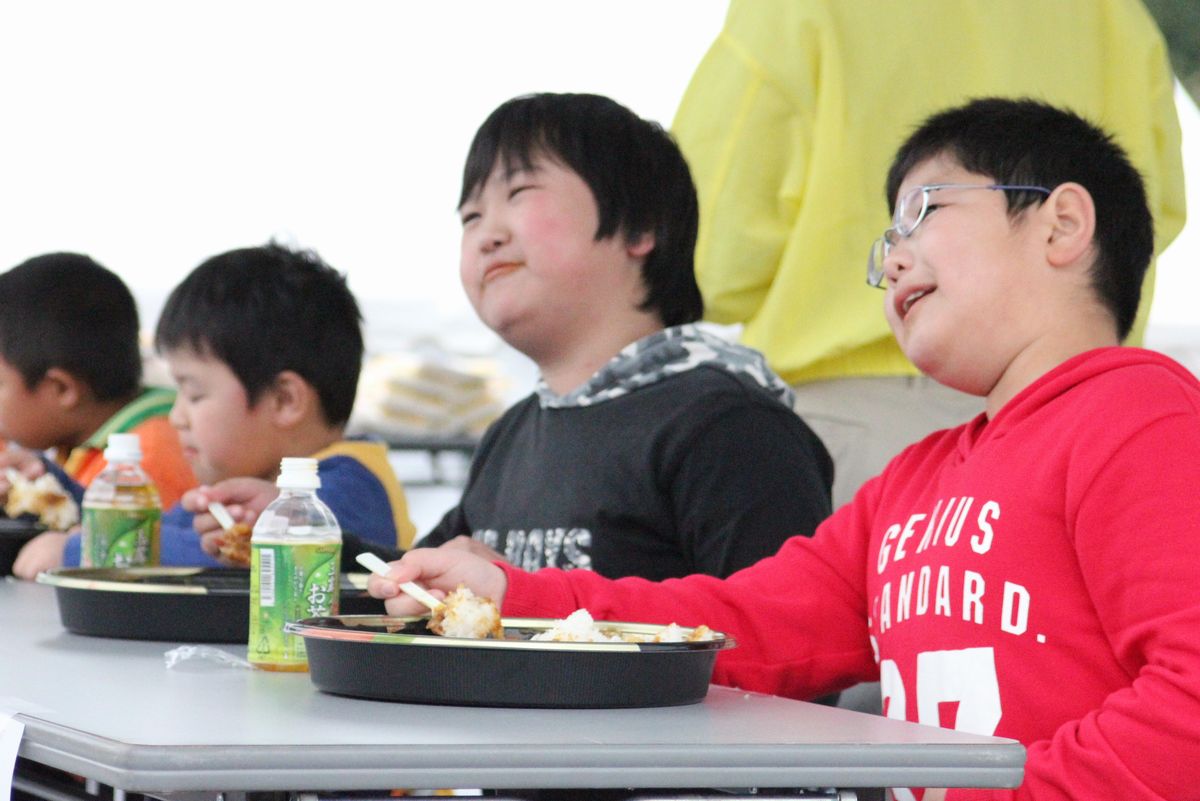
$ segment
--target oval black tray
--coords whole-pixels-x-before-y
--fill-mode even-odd
[[[57,568],[38,575],[38,581],[55,587],[62,625],[72,633],[113,638],[190,642],[245,643],[248,637],[250,571],[241,568],[154,567],[150,568]],[[383,604],[365,593],[366,575],[342,575],[338,610],[350,613],[382,613]]]
[[[402,702],[502,707],[603,708],[671,706],[698,702],[706,696],[717,652],[735,645],[732,639],[717,633],[712,641],[673,643],[587,643],[530,641],[529,637],[554,625],[553,619],[504,618],[505,640],[476,640],[442,637],[427,632],[425,618],[338,615],[289,623],[288,630],[304,637],[312,681],[322,691],[355,697]],[[598,627],[649,636],[665,627],[646,624],[598,622]]]

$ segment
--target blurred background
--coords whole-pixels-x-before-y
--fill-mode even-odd
[[[149,327],[169,289],[204,258],[229,248],[263,243],[272,236],[315,248],[335,267],[348,273],[351,286],[367,308],[370,333],[378,348],[434,329],[461,348],[485,348],[458,281],[458,198],[463,158],[476,128],[497,104],[515,95],[535,91],[589,91],[609,94],[641,114],[669,124],[687,80],[723,20],[725,0],[401,3],[377,0],[346,3],[295,1],[175,3],[129,0],[95,3],[54,1],[4,5],[0,15],[0,102],[8,110],[0,162],[0,269],[54,248],[84,251],[123,276],[137,292]]]
[[[497,104],[517,94],[538,91],[590,91],[609,95],[641,114],[669,125],[689,77],[721,25],[727,0],[524,0],[415,3],[374,0],[339,3],[304,0],[211,0],[202,4],[123,0],[100,3],[45,0],[0,5],[0,105],[6,112],[0,151],[0,270],[40,253],[62,249],[87,253],[122,276],[136,293],[145,327],[152,330],[165,295],[191,268],[217,252],[276,239],[314,249],[346,274],[366,313],[368,345],[373,354],[408,354],[478,378],[458,380],[455,374],[423,375],[420,381],[442,381],[459,417],[426,426],[434,435],[485,424],[489,410],[529,391],[533,368],[477,323],[458,282],[458,196],[462,159],[477,126]],[[1191,220],[1161,261],[1147,344],[1168,351],[1200,372],[1200,112],[1200,4],[1193,0],[1148,0],[1168,40],[1177,74]],[[444,495],[429,507],[450,506],[463,463],[454,450],[432,457]],[[397,387],[415,373],[414,360],[388,359],[374,367]]]

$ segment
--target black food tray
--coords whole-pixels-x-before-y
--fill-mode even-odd
[[[248,637],[250,570],[241,568],[149,567],[145,568],[57,568],[39,575],[38,581],[55,587],[62,625],[75,634],[141,640],[246,644]],[[383,612],[383,604],[365,592],[366,574],[341,575],[339,609],[348,613],[375,614]]]
[[[0,576],[11,575],[14,563],[21,549],[30,539],[47,530],[45,526],[36,521],[22,517],[12,518],[0,516]]]
[[[699,702],[705,697],[718,651],[735,646],[733,640],[717,632],[712,641],[673,643],[590,643],[529,641],[532,635],[552,627],[556,620],[527,618],[504,618],[505,640],[477,640],[442,637],[428,632],[425,618],[338,615],[304,620],[286,626],[290,632],[304,636],[312,681],[322,691],[361,698],[416,703],[503,707],[600,708],[675,706]],[[649,636],[665,627],[646,624],[597,622],[603,629]]]

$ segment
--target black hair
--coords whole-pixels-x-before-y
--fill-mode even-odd
[[[161,352],[185,347],[223,361],[241,382],[253,406],[283,370],[294,371],[316,389],[327,424],[344,425],[353,409],[364,349],[360,309],[343,276],[310,250],[293,250],[272,242],[265,246],[234,250],[212,257],[193,270],[170,294],[156,328],[156,346]]]
[[[1041,186],[1051,190],[1068,181],[1080,184],[1090,193],[1095,207],[1096,221],[1094,241],[1097,255],[1091,269],[1092,286],[1113,317],[1122,340],[1132,328],[1140,301],[1142,282],[1153,253],[1153,222],[1142,178],[1119,145],[1103,130],[1072,112],[1030,99],[981,98],[931,116],[900,147],[889,170],[886,187],[889,209],[895,205],[897,191],[907,174],[921,163],[941,155],[950,156],[965,169],[1004,184]],[[1010,216],[1045,200],[1042,193],[1006,189]]]
[[[669,133],[656,123],[645,120],[609,98],[597,95],[544,93],[513,98],[493,111],[476,133],[465,162],[459,207],[481,188],[498,163],[507,171],[528,168],[539,155],[554,160],[578,174],[587,184],[597,204],[599,219],[596,241],[622,234],[629,243],[648,233],[654,235],[655,247],[646,257],[641,271],[647,294],[640,309],[657,313],[667,327],[692,322],[703,316],[703,301],[694,275],[694,253],[698,221],[698,201],[686,161]]]
[[[81,254],[61,252],[33,257],[0,275],[0,355],[20,373],[27,387],[34,388],[51,368],[60,368],[88,385],[97,401],[128,400],[139,391],[142,374],[137,306],[124,281],[91,258]]]

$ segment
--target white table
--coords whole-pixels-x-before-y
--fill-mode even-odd
[[[60,625],[53,587],[0,579],[0,708],[15,709],[25,729],[19,756],[126,790],[160,795],[196,791],[379,789],[394,787],[582,788],[839,787],[930,786],[1012,787],[1021,781],[1025,750],[1015,741],[964,734],[779,698],[713,686],[703,703],[681,707],[616,710],[538,710],[409,705],[337,697],[316,691],[306,674],[275,674],[192,661],[167,670],[162,655],[177,644],[83,637],[68,633]]]

